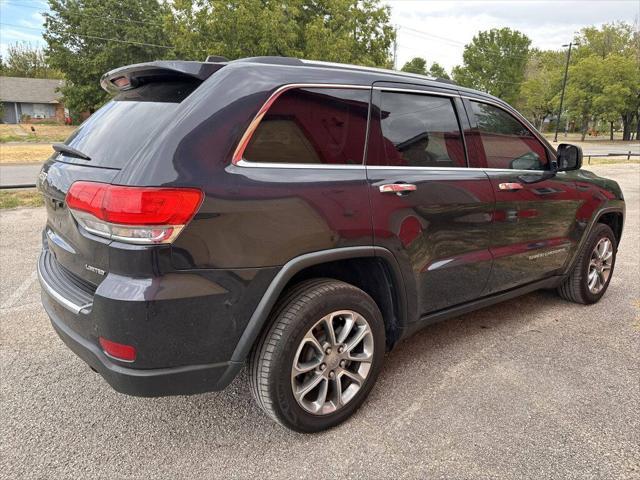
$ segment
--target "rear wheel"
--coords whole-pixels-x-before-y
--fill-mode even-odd
[[[250,363],[250,378],[253,394],[259,405],[269,416],[286,427],[302,432],[315,432],[330,428],[344,421],[362,404],[376,380],[382,364],[385,347],[384,323],[377,305],[365,292],[349,284],[334,280],[320,279],[303,282],[287,293],[275,309],[271,326],[263,336],[254,350]]]
[[[587,304],[597,303],[604,294],[607,289],[614,270],[616,255],[616,238],[610,227],[604,224],[598,224],[591,233],[570,275],[558,289],[559,293],[564,299],[578,303]]]

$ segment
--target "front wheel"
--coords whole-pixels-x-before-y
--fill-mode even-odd
[[[310,433],[328,429],[347,419],[364,401],[375,382],[382,364],[385,348],[385,331],[382,316],[375,302],[363,291],[349,284],[337,280],[320,279],[303,282],[287,293],[275,308],[271,326],[258,343],[250,361],[250,380],[253,394],[259,405],[272,419],[293,430]]]
[[[571,273],[559,288],[559,293],[564,299],[578,303],[587,304],[596,303],[603,296],[609,285],[614,269],[616,257],[616,238],[610,227],[604,224],[597,224],[591,233]]]

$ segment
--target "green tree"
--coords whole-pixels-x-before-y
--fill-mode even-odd
[[[532,50],[525,71],[525,79],[521,86],[520,95],[516,103],[521,111],[537,128],[541,129],[545,119],[557,113],[565,58],[563,52]]]
[[[175,55],[179,58],[203,59],[209,54],[225,56],[230,59],[252,56],[275,55],[385,67],[391,67],[390,48],[396,34],[390,22],[390,9],[378,0],[325,0],[320,2],[312,0],[232,0],[225,2],[209,0],[176,0],[169,4],[170,12],[165,23],[175,46]]]
[[[17,42],[7,46],[7,56],[0,58],[0,74],[4,76],[35,78],[62,78],[62,73],[50,67],[48,60],[43,50],[33,46],[26,42]]]
[[[578,119],[582,136],[581,138],[584,142],[590,123],[597,117],[599,112],[596,111],[596,99],[602,92],[600,77],[602,60],[595,55],[591,55],[581,60],[576,64],[569,68],[569,79],[566,89],[566,104],[570,114]]]
[[[518,97],[520,86],[523,81],[531,42],[527,36],[517,31],[505,28],[479,32],[473,39],[471,43],[465,46],[463,57],[463,65],[454,67],[453,74],[454,81],[458,84],[486,91],[509,102],[514,102]]]
[[[62,92],[66,106],[73,112],[92,111],[98,108],[108,99],[108,95],[100,88],[99,79],[104,73],[113,68],[129,64],[165,58],[169,53],[169,40],[164,28],[163,21],[167,11],[166,4],[153,0],[137,0],[129,3],[118,0],[49,0],[50,12],[45,15],[45,30],[43,35],[48,45],[46,52],[51,66],[63,72],[66,79]]]
[[[605,59],[610,54],[619,54],[624,55],[632,50],[632,43],[634,32],[632,25],[623,22],[605,24],[600,28],[593,26],[583,28],[573,41],[579,45],[575,53],[577,60],[593,54]]]
[[[446,71],[441,65],[434,61],[429,69],[428,74],[433,77],[436,78],[450,79],[450,77]]]
[[[633,118],[637,117],[640,106],[640,71],[633,58],[616,53],[609,55],[602,61],[595,80],[598,84],[600,90],[594,101],[594,112],[604,121],[609,122],[610,128],[610,137],[613,141],[613,126],[616,121],[622,120],[623,128],[623,140],[629,140]]]
[[[424,58],[418,57],[414,57],[403,65],[401,71],[405,72],[418,74],[427,75],[427,62]]]
[[[591,100],[592,108],[592,119],[600,119],[608,122],[612,131],[614,121],[621,120],[623,128],[623,140],[630,140],[634,119],[637,124],[640,117],[640,89],[638,85],[640,77],[640,35],[630,24],[619,22],[604,25],[600,28],[594,27],[583,28],[575,39],[579,44],[576,51],[576,66],[585,61],[596,66],[594,61],[588,59],[593,57],[599,60],[597,64],[598,68],[589,73],[592,83],[598,87],[592,90],[594,96]],[[575,85],[579,80],[570,77],[570,83]],[[636,125],[637,133],[640,134],[640,124]]]

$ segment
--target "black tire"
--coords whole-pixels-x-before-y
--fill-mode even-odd
[[[258,404],[267,415],[280,424],[295,431],[306,433],[316,432],[331,428],[343,422],[361,406],[374,384],[382,366],[385,350],[385,330],[382,316],[376,304],[369,295],[352,285],[332,279],[316,279],[302,282],[286,292],[273,310],[269,327],[258,341],[250,357],[249,370],[251,391]],[[332,413],[316,416],[302,408],[294,397],[291,374],[294,357],[303,338],[314,325],[325,316],[338,310],[351,310],[363,316],[369,324],[374,344],[370,369],[360,389],[344,406]]]
[[[614,233],[608,225],[599,223],[594,228],[587,240],[571,272],[558,289],[559,294],[563,299],[577,303],[586,304],[592,304],[598,302],[606,291],[613,275],[617,251],[617,244]],[[599,292],[594,294],[589,290],[588,283],[588,275],[590,259],[594,249],[598,243],[602,238],[607,238],[612,242],[613,248],[613,253],[610,273],[603,287]]]

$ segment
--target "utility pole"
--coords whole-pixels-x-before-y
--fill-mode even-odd
[[[558,114],[557,117],[555,133],[554,138],[554,142],[557,142],[557,138],[560,124],[561,117],[564,97],[566,85],[568,73],[568,68],[570,60],[572,45],[573,47],[573,41],[568,44],[562,45],[562,47],[569,47],[568,50],[567,59],[565,67],[563,83]]]
[[[393,44],[393,69],[397,71],[397,33],[399,28],[400,27],[396,26]]]

